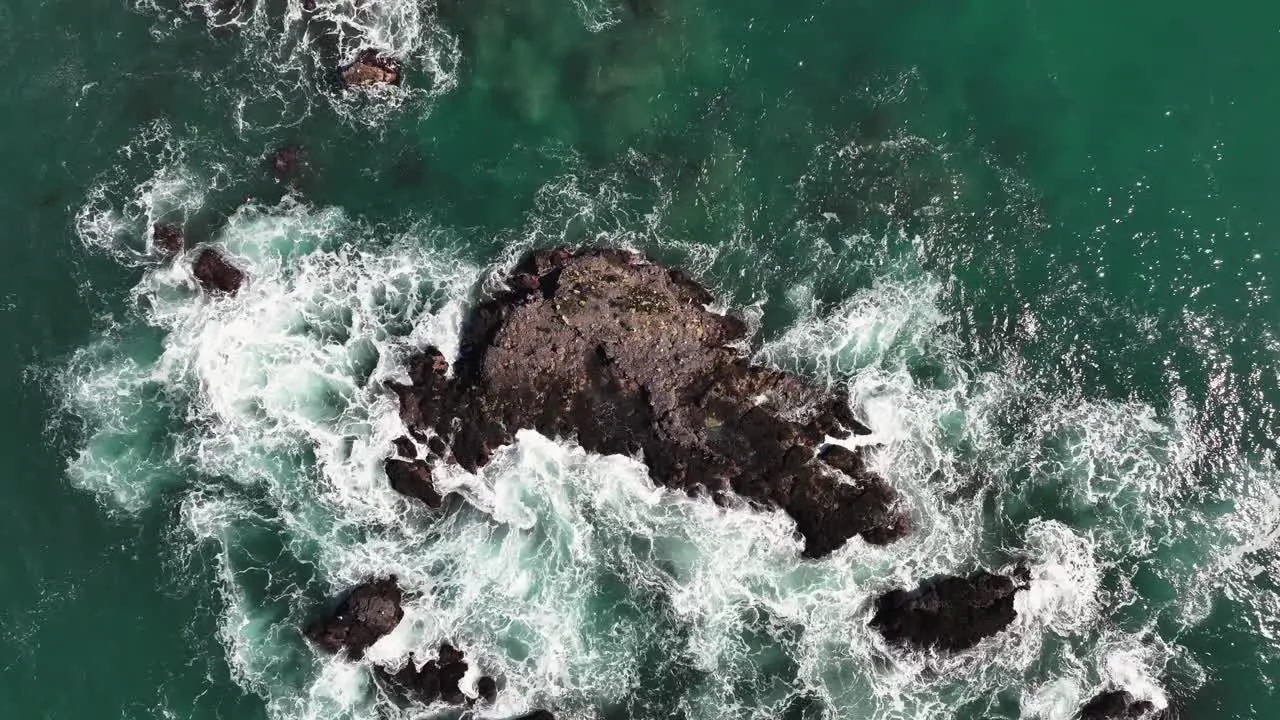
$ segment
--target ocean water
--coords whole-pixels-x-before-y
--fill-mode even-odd
[[[0,0],[0,158],[6,264],[0,298],[7,465],[0,488],[0,709],[4,718],[347,719],[457,717],[449,708],[401,707],[376,692],[369,669],[449,640],[481,671],[499,678],[500,698],[475,717],[506,718],[537,707],[574,719],[1067,719],[1098,690],[1120,685],[1186,719],[1275,717],[1280,666],[1280,471],[1275,453],[1280,307],[1275,297],[1280,151],[1274,34],[1280,10],[1254,2],[1007,3],[996,0],[811,0],[319,0],[311,13],[297,0],[155,0],[67,3]],[[384,382],[401,376],[406,356],[428,343],[454,354],[468,304],[527,249],[552,244],[620,244],[690,270],[753,326],[752,357],[849,390],[851,408],[872,427],[873,465],[908,498],[918,531],[888,548],[854,541],[824,561],[804,561],[785,514],[731,512],[653,487],[639,463],[524,432],[477,476],[453,470],[438,479],[461,498],[434,515],[392,493],[380,469],[401,426]],[[1012,629],[956,656],[927,656],[888,647],[865,626],[876,594],[933,575],[1021,563],[1033,572]],[[358,665],[318,656],[298,632],[332,594],[370,574],[395,573],[409,593],[405,621]],[[218,245],[248,274],[233,299],[203,297],[184,263],[158,262],[146,248],[155,221],[183,222],[190,245]],[[404,59],[405,85],[369,94],[336,90],[330,70],[368,45]],[[292,187],[274,181],[266,158],[287,143],[305,147],[309,165]]]

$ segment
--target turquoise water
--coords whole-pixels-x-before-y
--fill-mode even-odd
[[[0,298],[9,415],[3,509],[0,706],[18,718],[409,718],[413,712],[381,705],[364,668],[318,659],[295,630],[329,594],[371,572],[396,572],[414,593],[406,623],[372,654],[386,661],[449,638],[505,684],[492,718],[543,705],[571,718],[1064,718],[1104,684],[1123,684],[1191,718],[1272,716],[1280,613],[1274,584],[1280,516],[1274,446],[1277,395],[1272,191],[1280,153],[1270,122],[1280,109],[1273,36],[1280,11],[1232,0],[1206,8],[1183,3],[811,2],[692,0],[478,0],[327,2],[307,21],[296,3],[6,3],[0,6],[7,275]],[[469,502],[435,519],[395,498],[377,470],[399,426],[380,384],[415,345],[456,346],[456,325],[477,283],[535,244],[620,243],[690,269],[757,324],[758,358],[851,386],[851,401],[885,445],[876,464],[910,499],[921,532],[886,550],[855,544],[821,563],[801,563],[785,516],[728,514],[652,490],[639,465],[528,435],[482,475],[445,477]],[[1036,581],[1011,632],[952,660],[887,653],[865,629],[867,600],[888,585],[1029,557]],[[249,272],[249,286],[229,303],[201,300],[183,271],[146,256],[146,230],[155,219],[185,221],[190,241],[220,244]],[[325,72],[368,43],[396,51],[409,68],[405,89],[374,98],[335,93]],[[286,142],[305,145],[312,165],[292,194],[272,179],[263,158]]]

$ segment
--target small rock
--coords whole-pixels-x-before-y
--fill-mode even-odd
[[[333,615],[314,623],[306,629],[305,635],[327,652],[335,653],[344,650],[354,659],[362,658],[366,649],[397,626],[403,617],[404,613],[401,605],[403,597],[396,578],[391,577],[369,581],[355,587],[342,601]]]
[[[393,440],[392,442],[398,453],[401,457],[412,459],[417,458],[417,448],[411,439],[406,436],[400,436]]]
[[[1014,599],[1017,591],[1029,587],[1025,571],[1006,576],[981,571],[965,577],[950,576],[924,581],[915,590],[894,589],[876,599],[876,611],[870,625],[892,642],[918,647],[955,651],[972,647],[980,641],[1005,629],[1015,618]]]
[[[420,500],[430,508],[440,508],[443,498],[435,489],[430,467],[421,460],[410,462],[392,458],[385,461],[385,470],[393,489],[403,495]]]
[[[199,255],[193,265],[193,274],[205,290],[212,293],[218,293],[234,295],[242,285],[244,278],[244,273],[226,260],[220,253],[211,249],[204,249]]]
[[[495,702],[497,695],[497,686],[496,681],[491,677],[487,676],[483,676],[477,680],[476,686],[478,696],[483,702],[490,703]]]
[[[170,257],[180,254],[185,248],[185,238],[182,226],[176,223],[168,222],[157,222],[152,229],[152,247],[155,252],[163,256]]]
[[[399,61],[372,48],[361,51],[355,60],[341,69],[340,74],[343,84],[349,88],[366,88],[399,85],[402,79]]]
[[[1079,720],[1139,720],[1158,717],[1154,704],[1145,700],[1138,700],[1130,693],[1124,690],[1113,690],[1100,693],[1083,706],[1078,716]]]

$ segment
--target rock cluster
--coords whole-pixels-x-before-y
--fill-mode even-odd
[[[441,700],[447,704],[460,705],[467,703],[468,699],[462,692],[459,684],[469,669],[462,652],[447,643],[439,647],[436,658],[429,660],[419,668],[415,664],[415,658],[411,654],[405,667],[394,673],[381,668],[377,670],[378,675],[402,691],[427,704]],[[497,689],[495,681],[489,677],[482,677],[477,682],[477,690],[480,700],[491,702],[496,699]]]
[[[795,521],[809,557],[825,556],[856,535],[878,545],[905,535],[910,523],[896,491],[867,468],[861,451],[827,444],[828,438],[845,439],[870,432],[851,414],[842,396],[816,387],[791,373],[750,364],[732,345],[745,339],[743,321],[706,310],[712,295],[685,273],[653,264],[628,251],[597,249],[575,252],[559,249],[531,253],[508,280],[509,290],[478,305],[465,323],[461,354],[451,368],[440,353],[430,348],[409,365],[410,384],[393,386],[410,436],[433,447],[426,460],[389,460],[386,468],[395,488],[435,506],[440,496],[428,490],[431,464],[451,460],[471,472],[487,463],[495,449],[512,441],[515,432],[529,427],[551,437],[574,438],[588,451],[641,457],[655,482],[727,503],[734,494],[762,507],[784,509]]]
[[[333,612],[311,624],[304,634],[323,650],[330,653],[344,653],[353,660],[361,659],[369,647],[396,628],[403,618],[403,594],[395,577],[369,580],[354,587],[346,594]],[[462,652],[448,644],[442,644],[436,657],[418,668],[411,654],[405,667],[392,671],[379,666],[374,669],[377,676],[403,692],[427,703],[441,701],[458,706],[472,701],[462,693],[459,684],[469,669]],[[476,688],[480,701],[491,702],[497,697],[497,684],[493,678],[485,676],[478,679]]]
[[[782,509],[794,519],[809,558],[827,555],[855,536],[876,544],[891,542],[909,531],[909,520],[898,494],[868,467],[863,447],[840,441],[869,432],[850,412],[840,393],[818,387],[790,373],[751,364],[737,349],[747,332],[741,320],[707,310],[711,295],[687,274],[652,263],[629,251],[604,249],[535,251],[518,264],[501,292],[478,304],[465,320],[459,357],[452,363],[432,347],[409,360],[406,383],[391,383],[408,434],[395,440],[384,467],[392,488],[435,509],[444,501],[432,478],[433,467],[446,462],[477,471],[522,428],[534,429],[549,437],[572,438],[587,450],[641,458],[654,482],[722,503]],[[894,645],[928,650],[962,651],[1005,629],[1016,619],[1015,595],[1029,586],[1029,573],[1021,568],[1004,575],[985,572],[928,579],[912,589],[894,589],[877,598],[870,624]],[[357,657],[400,622],[402,596],[394,578],[367,582],[351,591],[332,616],[310,627],[306,633],[320,648]],[[414,656],[400,669],[374,668],[381,682],[392,692],[428,703],[468,704],[459,686],[468,666],[460,651],[446,643],[419,667]],[[1081,710],[1083,720],[1154,717],[1152,705],[1119,691],[1098,696]],[[226,281],[221,255],[197,258],[197,277],[211,291],[234,292],[240,281],[239,270]],[[496,698],[497,681],[484,676],[475,687],[483,702]],[[514,720],[555,720],[550,712],[541,709]]]

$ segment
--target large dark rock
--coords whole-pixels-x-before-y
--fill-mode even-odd
[[[378,676],[419,701],[429,704],[438,701],[456,705],[467,704],[468,700],[458,685],[469,669],[462,652],[447,644],[440,646],[435,659],[429,660],[420,668],[416,666],[414,656],[410,656],[408,663],[399,671],[392,673],[380,667],[375,670]],[[496,696],[496,683],[487,676],[476,681],[481,700],[490,701]]]
[[[345,650],[352,659],[362,658],[367,648],[394,629],[405,615],[401,605],[403,597],[396,578],[392,577],[364,582],[352,589],[339,605],[333,615],[315,622],[305,630],[307,637],[328,652],[335,653]]]
[[[895,589],[879,597],[875,603],[876,611],[870,623],[891,642],[918,647],[953,651],[966,649],[1006,628],[1015,619],[1014,598],[1017,591],[1028,587],[1028,577],[1025,571],[1015,572],[1013,576],[997,575],[982,571],[965,577],[949,576],[925,581],[913,590]]]
[[[856,535],[871,543],[887,543],[907,533],[909,523],[897,493],[881,478],[867,470],[861,449],[831,449],[818,456],[826,435],[842,438],[869,431],[853,418],[843,399],[787,372],[752,365],[729,345],[745,338],[742,321],[706,310],[712,295],[681,271],[669,270],[627,251],[603,249],[575,252],[559,249],[533,253],[518,266],[505,292],[479,304],[468,317],[452,375],[439,351],[429,350],[410,364],[410,384],[394,386],[409,433],[420,440],[443,438],[454,461],[471,472],[486,464],[495,449],[510,442],[520,428],[534,429],[549,437],[574,438],[589,452],[642,456],[655,482],[694,494],[706,491],[721,501],[731,491],[759,505],[787,510],[805,539],[805,555],[823,557]]]
[[[545,710],[539,710],[514,718],[511,720],[555,720],[554,714]]]
[[[207,292],[232,295],[236,293],[244,281],[244,272],[231,264],[218,252],[212,249],[203,249],[193,264],[193,273],[195,277]]]
[[[1154,720],[1163,716],[1162,712],[1158,713],[1153,703],[1145,700],[1138,700],[1130,693],[1124,690],[1113,690],[1100,693],[1083,706],[1078,716],[1079,720]]]
[[[365,49],[350,63],[339,70],[342,84],[349,88],[366,88],[384,86],[399,85],[402,79],[400,63],[394,58],[386,55],[375,49]]]

